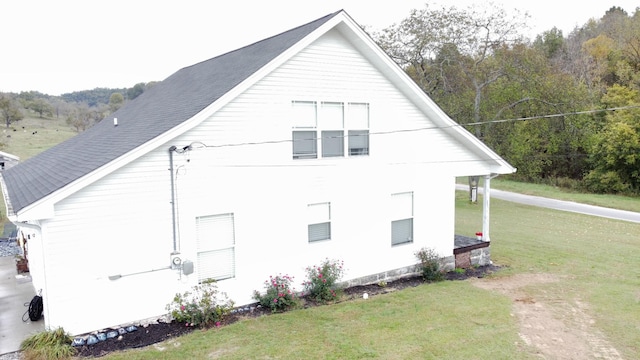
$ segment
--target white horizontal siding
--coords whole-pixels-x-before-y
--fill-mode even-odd
[[[299,289],[304,278],[304,268],[329,257],[343,259],[348,269],[347,279],[406,266],[417,262],[413,254],[423,246],[433,247],[444,255],[451,255],[453,244],[453,179],[434,178],[420,168],[393,166],[363,166],[356,168],[345,167],[285,168],[273,169],[256,167],[215,169],[215,176],[206,176],[207,168],[189,170],[182,181],[192,188],[210,187],[206,194],[181,194],[181,238],[194,238],[194,228],[187,226],[195,217],[233,212],[236,229],[236,279],[220,281],[220,285],[240,303],[251,301],[251,290],[257,289],[268,276],[281,272],[296,276]],[[390,227],[393,214],[388,211],[392,193],[413,191],[415,196],[415,243],[391,248]],[[308,244],[307,233],[308,220],[306,214],[307,205],[320,202],[331,202],[332,239],[328,241]],[[182,251],[188,257],[195,257],[194,244],[183,242]]]
[[[184,136],[184,142],[199,141],[213,147],[222,146],[214,149],[216,160],[237,165],[258,163],[287,164],[292,162],[291,135],[292,124],[291,113],[291,100],[301,100],[352,102],[365,102],[370,104],[371,159],[388,163],[408,162],[432,163],[440,167],[445,166],[455,173],[464,172],[476,162],[481,168],[487,165],[436,126],[386,78],[379,72],[336,31],[332,31],[295,56],[214,115],[211,119]],[[257,158],[256,153],[271,155]],[[234,146],[248,143],[256,143],[252,145]],[[234,145],[232,150],[224,145]],[[397,130],[416,130],[403,132]]]
[[[252,290],[259,290],[270,274],[285,273],[295,276],[300,291],[305,268],[327,257],[344,259],[347,272],[345,280],[406,266],[417,262],[413,254],[423,246],[433,247],[443,255],[450,255],[453,245],[454,175],[465,161],[478,160],[438,129],[393,133],[389,132],[433,127],[433,123],[337,32],[331,31],[192,130],[57,204],[55,219],[46,222],[45,252],[47,257],[48,300],[51,308],[48,326],[64,326],[66,330],[75,333],[162,314],[175,292],[181,292],[197,282],[197,274],[180,277],[171,269],[129,276],[111,282],[107,277],[158,269],[168,265],[172,242],[168,149],[172,144],[179,148],[192,144],[192,151],[174,155],[178,238],[183,259],[197,260],[195,219],[200,216],[233,213],[236,239],[236,278],[221,281],[219,285],[239,304],[251,302]],[[363,102],[370,103],[371,155],[366,157],[296,161],[292,157],[290,108],[292,100]],[[414,192],[414,243],[391,248],[391,215],[388,210],[391,194],[406,191]],[[306,205],[319,202],[331,202],[332,240],[310,244],[307,239]],[[77,301],[88,293],[95,302]]]
[[[172,250],[169,162],[167,149],[159,149],[76,193],[55,206],[56,217],[45,222],[46,234],[44,241],[47,302],[53,307],[47,319],[48,326],[64,326],[65,330],[75,333],[88,331],[136,319],[159,315],[177,289],[162,286],[169,279],[175,281],[178,277],[170,271],[163,271],[122,278],[113,282],[107,278],[112,275],[124,275],[158,269],[169,265],[169,257]],[[144,279],[144,283],[136,282],[134,278]]]

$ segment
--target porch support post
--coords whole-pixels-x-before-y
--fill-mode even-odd
[[[485,175],[484,178],[483,201],[483,214],[482,237],[482,241],[490,241],[490,197],[491,199],[490,192],[490,184],[492,177],[491,175]]]

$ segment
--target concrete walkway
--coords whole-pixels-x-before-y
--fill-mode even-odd
[[[40,332],[44,330],[44,319],[32,323],[28,318],[28,314],[24,317],[28,320],[23,322],[22,317],[29,308],[25,305],[36,295],[29,276],[18,275],[16,270],[15,261],[13,256],[4,256],[0,258],[0,354],[4,354],[17,351],[22,341],[32,334]]]

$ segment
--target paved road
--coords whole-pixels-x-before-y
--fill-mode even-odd
[[[640,213],[636,212],[620,210],[590,205],[535,196],[521,194],[494,189],[491,189],[491,197],[494,198],[518,203],[560,210],[620,220],[638,223],[640,223]],[[464,190],[468,191],[468,185],[460,184],[456,185],[457,190]],[[479,186],[479,193],[482,193],[483,188]]]

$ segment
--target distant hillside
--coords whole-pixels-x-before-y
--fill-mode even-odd
[[[111,88],[96,88],[92,90],[74,91],[76,92],[62,94],[60,97],[65,101],[69,103],[85,103],[90,107],[94,107],[100,104],[109,104],[110,96],[114,93],[118,92],[126,96],[128,88],[113,89]]]

